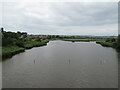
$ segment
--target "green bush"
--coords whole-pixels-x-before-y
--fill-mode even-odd
[[[39,38],[37,38],[36,41],[41,42],[41,39]]]
[[[17,41],[15,44],[19,47],[24,47],[24,43],[21,41]]]
[[[16,54],[20,52],[22,52],[26,50],[23,48],[21,48],[17,46],[9,46],[11,45],[3,47],[2,48],[2,57],[3,59],[11,57]]]

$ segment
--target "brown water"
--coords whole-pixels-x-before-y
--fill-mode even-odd
[[[102,47],[101,45],[97,44],[94,42],[75,42],[75,43],[64,41],[50,41],[46,46],[34,48],[25,51],[25,52],[18,54],[14,56],[10,59],[5,60],[3,63],[3,88],[117,88],[118,86],[118,54],[114,49],[110,48]]]

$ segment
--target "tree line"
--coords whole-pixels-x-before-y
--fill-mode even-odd
[[[23,40],[25,40],[23,39],[27,37],[27,33],[25,32],[19,32],[19,31],[15,33],[16,32],[12,32],[8,31],[9,32],[4,31],[4,28],[1,28],[2,38],[2,46],[12,45],[17,44],[15,45],[22,43]]]
[[[17,31],[18,32],[13,32],[7,31],[9,32],[4,31],[4,28],[1,28],[2,38],[2,46],[13,45],[19,46],[20,47],[24,47],[23,42],[27,41],[26,40],[27,34],[27,32],[23,32]],[[47,35],[49,36],[45,38],[48,39],[55,39],[53,38],[60,39],[79,39],[90,38],[93,39],[91,38],[95,39],[94,38],[98,39],[98,37],[89,37],[75,36],[62,36],[62,37],[58,35],[59,36],[53,36]],[[111,38],[106,39],[105,43],[106,42],[115,42],[115,48],[120,51],[120,36],[119,34],[117,39]],[[37,39],[35,40],[40,42],[41,40],[41,38],[35,38]],[[99,37],[99,40],[101,38],[102,39],[104,38]]]
[[[120,36],[119,34],[117,42],[117,46],[116,46],[119,51],[120,51]]]

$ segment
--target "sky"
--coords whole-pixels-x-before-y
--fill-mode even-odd
[[[1,2],[0,5],[0,11],[2,16],[1,17],[2,21],[0,25],[3,25],[0,27],[4,27],[6,31],[14,31],[14,32],[18,31],[22,31],[26,32],[30,34],[48,34],[71,35],[86,35],[105,36],[118,35],[118,2],[92,2],[94,1],[88,2],[77,2],[79,1],[73,2],[69,1],[65,2],[56,1],[58,2],[53,1],[51,2],[46,1],[42,2],[38,1],[39,2],[35,2],[35,0],[26,1],[22,2],[23,0],[20,2],[11,1]],[[2,5],[2,9],[1,7]]]

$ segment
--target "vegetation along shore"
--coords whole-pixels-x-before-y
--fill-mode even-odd
[[[120,50],[120,36],[117,37],[119,38],[109,37],[96,37],[80,36],[67,36],[63,35],[65,36],[61,35],[29,35],[25,32],[19,32],[19,31],[15,33],[16,32],[7,32],[2,29],[4,28],[1,28],[2,38],[2,46],[0,46],[0,50],[2,50],[2,56],[3,60],[7,58],[11,57],[16,54],[22,52],[23,52],[27,49],[34,48],[32,47],[37,47],[47,45],[47,43],[51,40],[61,40],[75,42],[87,42],[94,41],[98,44],[102,44],[100,45],[107,47],[112,47],[118,50],[119,52]]]
[[[23,52],[27,49],[31,49],[30,48],[42,46],[47,44],[49,41],[48,39],[34,38],[27,38],[27,33],[25,32],[16,32],[18,33],[13,32],[9,32],[3,31],[3,28],[1,32],[2,32],[2,47],[0,47],[0,48],[2,51],[2,59],[5,59],[11,57],[16,54],[22,52]]]

